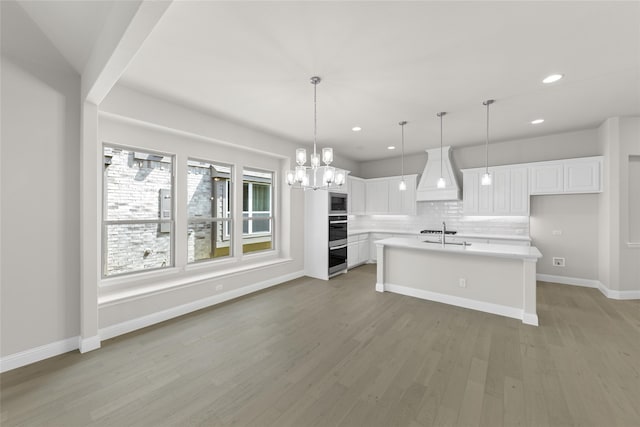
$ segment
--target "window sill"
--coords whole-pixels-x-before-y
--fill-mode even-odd
[[[136,277],[136,281],[130,280],[126,288],[110,289],[106,286],[99,289],[98,306],[103,307],[129,300],[195,285],[211,280],[234,276],[252,271],[264,269],[293,261],[291,258],[274,258],[270,257],[262,262],[253,262],[249,264],[235,265],[239,262],[228,263],[229,268],[213,271],[204,271],[199,274],[192,274],[175,278],[170,278],[166,276],[174,276],[179,270],[175,269],[165,276],[168,280],[164,281],[160,283],[156,280],[151,284],[146,283],[137,285],[135,283],[140,277]],[[220,266],[218,263],[212,264],[208,263],[204,266],[187,266],[183,271],[192,273],[203,270],[207,267]],[[276,256],[275,251],[269,255]],[[146,280],[150,276],[145,276]]]

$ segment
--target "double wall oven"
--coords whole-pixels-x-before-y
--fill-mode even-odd
[[[329,277],[347,270],[347,195],[340,193],[329,193],[329,204],[328,233],[329,237],[328,248],[328,271]]]

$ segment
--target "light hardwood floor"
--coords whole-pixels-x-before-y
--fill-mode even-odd
[[[605,298],[597,290],[538,282],[539,328],[523,325],[520,321],[392,294],[374,292],[375,266],[368,265],[327,282],[303,278],[240,299],[104,342],[102,349],[82,355],[74,352],[1,374],[1,425],[89,426],[231,425],[274,426],[426,426],[434,425],[537,426],[585,425],[600,426],[640,426],[640,301],[616,301]]]

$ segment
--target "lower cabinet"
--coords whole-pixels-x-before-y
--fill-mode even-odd
[[[348,250],[347,254],[348,260],[347,259],[348,269],[370,261],[369,235],[365,233],[365,234],[354,235],[349,237],[347,249]]]

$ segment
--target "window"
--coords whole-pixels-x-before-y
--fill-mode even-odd
[[[273,249],[273,193],[272,189],[273,177],[273,173],[263,171],[244,169],[243,175],[243,253],[247,253]]]
[[[231,196],[232,192],[232,166],[199,161],[190,159],[188,163],[188,263],[232,256],[232,235],[233,225]]]
[[[104,161],[103,236],[103,277],[139,271],[162,268],[173,266],[173,157],[169,155],[137,151],[121,148],[104,146]]]

